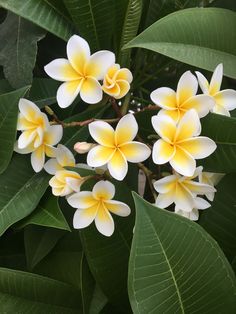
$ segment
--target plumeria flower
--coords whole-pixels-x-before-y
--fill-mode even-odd
[[[196,163],[195,159],[201,159],[206,157],[213,153],[216,148],[216,145],[214,141],[207,137],[199,136],[201,132],[201,124],[197,112],[193,109],[192,109],[185,113],[178,123],[168,116],[163,115],[161,116],[152,116],[152,124],[154,129],[161,138],[154,145],[152,154],[153,160],[155,164],[164,164],[168,162],[177,172],[185,176],[192,176],[196,168]]]
[[[55,151],[55,158],[50,159],[45,163],[44,168],[47,173],[54,175],[57,171],[61,170],[64,170],[64,167],[75,167],[76,163],[75,164],[75,159],[71,151],[65,146],[61,144],[58,144],[57,148]]]
[[[215,192],[215,188],[209,185],[195,181],[194,180],[199,174],[199,166],[191,177],[182,176],[176,173],[172,175],[167,176],[153,183],[155,189],[159,194],[157,198],[155,203],[158,207],[162,208],[166,208],[173,203],[175,204],[175,210],[177,211],[181,210],[185,212],[191,212],[193,208],[200,208],[206,205],[206,201],[200,198],[197,198],[197,195],[205,195],[206,193]]]
[[[55,175],[50,179],[49,184],[52,188],[52,194],[56,196],[67,196],[75,192],[79,192],[80,190],[81,185],[85,182],[86,178],[81,177],[77,172],[65,170],[58,170],[60,171],[56,171]]]
[[[59,88],[57,92],[57,101],[60,107],[63,108],[70,106],[79,93],[83,101],[90,104],[98,103],[102,98],[102,88],[98,80],[103,80],[104,76],[108,69],[115,61],[115,56],[112,52],[104,50],[103,51],[99,51],[91,55],[89,46],[86,40],[74,34],[69,40],[67,44],[67,55],[68,59],[61,58],[59,59],[55,59],[44,67],[46,73],[51,77],[56,80],[64,82]]]
[[[236,108],[236,91],[232,89],[228,89],[220,91],[223,75],[223,64],[219,64],[214,71],[210,83],[207,80],[204,76],[204,75],[197,71],[196,70],[196,74],[198,78],[199,84],[204,94],[212,96],[214,100],[214,105],[211,111],[215,113],[223,115],[230,116],[229,110],[230,111]]]
[[[186,71],[181,77],[178,83],[176,93],[173,89],[166,87],[162,87],[157,89],[152,92],[150,96],[152,101],[157,105],[162,108],[158,114],[162,116],[162,115],[166,115],[172,118],[177,122],[181,119],[185,112],[191,109],[195,109],[197,112],[199,117],[201,118],[205,116],[209,113],[209,110],[213,108],[214,102],[210,96],[204,95],[196,95],[198,88],[198,82],[195,76],[189,71]]]
[[[111,213],[124,217],[130,215],[130,210],[129,206],[122,202],[114,200],[112,200],[115,194],[115,188],[113,184],[107,181],[99,181],[93,186],[92,192],[86,191],[79,192],[74,194],[67,199],[68,203],[73,207],[77,209],[74,215],[73,221],[73,225],[75,229],[79,229],[84,228],[91,224],[94,220],[97,230],[105,236],[111,236],[114,231],[114,223]]]
[[[42,170],[45,162],[45,155],[49,157],[55,157],[56,155],[56,148],[53,146],[55,145],[61,140],[63,132],[62,126],[60,125],[53,125],[48,127],[47,131],[43,132],[43,137],[41,145],[36,148],[34,146],[32,143],[30,144],[26,147],[22,149],[19,146],[19,141],[16,142],[14,149],[17,153],[24,154],[32,153],[31,156],[31,163],[33,168],[35,172],[38,172]]]
[[[20,112],[18,117],[17,130],[22,131],[22,132],[18,139],[18,148],[23,149],[30,145],[31,145],[35,148],[39,147],[42,144],[44,132],[49,126],[49,122],[46,114],[41,112],[37,105],[27,99],[21,98],[19,102],[19,108]]]
[[[205,172],[201,172],[201,174],[199,176],[199,181],[202,183],[207,184],[214,187],[215,186],[219,183],[219,181],[223,178],[224,174],[218,173]],[[205,196],[209,199],[207,200],[213,201],[214,199],[215,193],[213,192],[209,192],[211,193],[206,193]]]
[[[196,221],[199,219],[199,210],[203,210],[208,208],[212,205],[211,204],[202,198],[198,197],[197,196],[194,200],[194,208],[190,211],[185,211],[176,207],[175,208],[175,213],[180,215],[191,220]]]
[[[132,74],[129,69],[125,68],[120,69],[120,65],[119,64],[115,64],[109,68],[107,72],[103,81],[103,85],[102,87],[104,92],[111,96],[112,96],[117,99],[119,99],[123,97],[127,94],[130,89],[130,83],[131,83],[133,79]]]
[[[120,119],[115,130],[107,123],[103,121],[96,121],[89,124],[89,130],[90,134],[99,145],[98,145],[90,150],[87,157],[87,162],[90,167],[99,167],[107,164],[111,176],[118,180],[123,180],[127,173],[128,169],[127,161],[135,163],[141,162],[148,158],[151,152],[149,148],[145,144],[133,141],[137,134],[138,130],[138,125],[133,115],[132,114],[128,114]]]

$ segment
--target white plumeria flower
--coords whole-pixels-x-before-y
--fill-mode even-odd
[[[89,46],[86,40],[74,34],[69,40],[67,44],[67,54],[68,60],[63,58],[54,60],[44,67],[46,73],[51,77],[56,80],[64,82],[59,88],[57,92],[57,101],[60,107],[63,108],[70,106],[79,93],[82,100],[87,103],[92,104],[97,103],[102,100],[102,88],[98,80],[103,80],[104,76],[108,69],[115,61],[115,56],[112,52],[104,50],[103,51],[99,51],[91,55]]]
[[[64,170],[64,167],[74,167],[76,166],[75,159],[71,151],[65,146],[59,143],[55,152],[55,158],[50,159],[45,163],[44,168],[47,173],[54,175],[57,171],[61,170]]]
[[[103,121],[96,121],[89,124],[89,130],[90,134],[99,145],[98,145],[90,150],[87,157],[87,162],[90,167],[100,167],[107,164],[111,176],[118,180],[123,180],[127,173],[128,169],[127,161],[135,163],[141,162],[148,158],[151,152],[147,145],[132,140],[137,136],[138,129],[138,125],[133,115],[131,114],[127,114],[119,120],[115,131],[111,126],[111,125]]]
[[[68,203],[73,207],[77,209],[74,215],[73,221],[73,225],[75,229],[79,229],[84,228],[91,224],[95,220],[96,227],[99,232],[106,236],[111,236],[114,231],[114,222],[110,212],[119,216],[125,217],[129,215],[131,211],[128,205],[120,201],[112,200],[115,194],[115,188],[113,184],[107,181],[99,181],[93,186],[92,192],[86,191],[79,192],[74,194],[67,199]]]
[[[152,117],[152,124],[154,129],[161,138],[154,145],[152,154],[153,160],[155,164],[164,164],[169,162],[172,167],[179,173],[186,176],[192,176],[196,168],[196,163],[195,159],[201,159],[206,157],[213,153],[216,148],[216,145],[214,141],[207,137],[199,136],[201,132],[201,124],[197,112],[193,109],[191,109],[176,123],[173,119],[168,116],[159,116],[157,115]]]
[[[172,175],[167,176],[153,183],[155,189],[159,194],[155,202],[156,206],[161,208],[165,208],[174,203],[177,211],[181,210],[185,212],[191,212],[193,208],[202,207],[201,201],[206,204],[206,201],[200,198],[196,199],[197,195],[205,195],[206,193],[215,192],[215,188],[209,185],[198,182],[193,180],[199,175],[199,166],[192,177],[182,176],[176,173]]]
[[[199,180],[202,184],[203,183],[213,186],[213,187],[217,185],[222,178],[223,178],[224,174],[218,173],[205,172],[201,172],[199,176]],[[214,200],[215,192],[209,192],[211,193],[206,193],[205,195],[208,199],[208,200],[212,201]]]
[[[31,145],[35,148],[39,147],[42,144],[44,131],[49,127],[49,122],[46,114],[41,112],[37,105],[27,99],[21,98],[19,101],[19,108],[20,112],[18,117],[17,130],[22,131],[22,132],[18,139],[18,148],[23,149],[30,145]]]
[[[207,80],[203,74],[197,71],[196,70],[196,74],[198,78],[199,84],[204,94],[212,96],[214,100],[214,105],[211,111],[215,113],[223,115],[230,116],[229,110],[230,111],[236,108],[236,91],[232,89],[228,89],[220,91],[223,75],[223,64],[219,64],[215,69],[211,79],[210,84]]]
[[[112,96],[117,99],[119,99],[123,97],[127,94],[130,89],[130,83],[131,83],[133,79],[132,74],[129,69],[125,68],[120,69],[120,65],[119,64],[115,64],[109,68],[107,72],[103,81],[103,85],[102,87],[104,92],[111,96]]]
[[[212,205],[211,204],[202,198],[198,197],[197,196],[194,200],[194,208],[190,211],[185,211],[176,207],[175,208],[175,213],[180,215],[191,220],[196,221],[199,219],[199,210],[203,210],[208,208]]]
[[[42,170],[45,162],[45,155],[49,157],[55,157],[56,155],[56,148],[53,146],[55,145],[61,140],[63,132],[62,126],[60,125],[53,125],[48,127],[47,132],[46,130],[43,134],[43,139],[41,145],[36,148],[34,146],[32,143],[23,149],[19,148],[18,141],[16,143],[14,149],[17,153],[24,154],[32,153],[31,156],[31,163],[33,168],[35,172],[38,172]]]
[[[172,118],[177,122],[181,119],[185,112],[191,109],[195,109],[197,112],[199,117],[201,118],[205,116],[209,113],[209,110],[213,108],[214,102],[210,96],[204,95],[196,95],[198,88],[198,82],[195,76],[189,71],[186,71],[181,77],[178,83],[176,93],[173,89],[166,87],[162,87],[157,89],[152,92],[150,96],[152,101],[157,105],[162,108],[158,114],[161,115],[166,115]]]
[[[81,185],[83,184],[86,179],[81,177],[77,172],[65,170],[58,170],[60,171],[56,171],[55,175],[50,179],[49,184],[52,188],[52,194],[56,196],[67,196],[75,192],[79,192],[80,190]]]

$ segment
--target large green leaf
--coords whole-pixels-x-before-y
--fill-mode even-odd
[[[39,109],[49,105],[56,103],[56,93],[60,83],[54,80],[45,78],[34,78],[33,81],[31,88],[30,87],[29,99],[38,105]]]
[[[56,5],[53,1],[43,0],[25,0],[23,4],[21,0],[0,0],[0,6],[34,23],[50,32],[59,37],[66,40],[73,34],[73,27],[71,23],[67,18],[56,6]]]
[[[0,235],[2,235],[11,225],[29,215],[36,207],[40,199],[48,186],[49,175],[44,172],[39,173],[35,174],[31,166],[28,156],[18,154],[13,157],[6,172],[0,175]]]
[[[78,298],[78,291],[76,291],[74,287],[56,280],[41,276],[25,272],[13,270],[5,268],[0,268],[0,295],[1,313],[17,313],[32,314],[30,313],[39,314],[45,313],[56,314],[76,314],[80,313],[81,306],[80,301]]]
[[[175,214],[158,208],[144,201],[141,197],[134,193],[135,204],[136,208],[136,221],[129,265],[129,279],[128,284],[130,300],[134,313],[226,313],[231,314],[235,313],[235,299],[236,287],[234,274],[230,265],[217,244],[199,225]]]
[[[179,11],[171,14],[159,20],[148,28],[125,46],[125,48],[140,47],[155,51],[162,54],[182,62],[196,66],[208,70],[213,70],[218,63],[224,63],[224,72],[226,76],[236,78],[236,33],[232,31],[236,26],[236,13],[232,11],[218,8],[193,8]]]
[[[214,201],[209,209],[204,210],[201,215],[199,223],[217,242],[230,260],[236,255],[236,210],[235,206],[236,202],[235,186],[236,182],[236,174],[230,174],[225,176],[216,187],[217,191],[215,195]]]
[[[111,44],[111,37],[113,29],[114,17],[114,2],[110,0],[99,0],[101,1],[93,0],[63,0],[74,22],[80,35],[85,38],[88,42],[93,51],[106,48],[110,48]]]
[[[15,91],[0,95],[0,173],[2,173],[7,167],[10,161],[13,152],[14,144],[16,136],[16,129],[18,114],[18,103],[20,98],[24,96],[27,91],[29,87],[25,87]]]
[[[33,73],[34,66],[35,66],[37,50],[37,42],[42,39],[45,35],[45,31],[37,26],[26,20],[10,12],[9,12],[5,20],[1,26],[0,31],[0,39],[1,43],[0,54],[0,63],[3,67],[4,73],[6,78],[14,88],[19,88],[27,85],[32,83]]]
[[[209,114],[206,118],[202,119],[202,131],[201,135],[205,135],[209,137],[215,141],[217,145],[217,148],[215,152],[207,158],[200,161],[204,168],[213,172],[221,172],[225,173],[234,172],[236,169],[236,118],[215,114]]]

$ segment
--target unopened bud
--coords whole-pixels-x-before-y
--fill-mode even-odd
[[[74,149],[77,153],[82,154],[86,153],[92,148],[96,146],[96,144],[84,142],[78,142],[74,145]]]

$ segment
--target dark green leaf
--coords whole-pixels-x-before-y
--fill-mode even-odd
[[[130,300],[132,307],[134,313],[219,313],[226,313],[233,314],[235,311],[235,294],[236,290],[234,274],[230,265],[217,244],[199,225],[175,214],[158,208],[144,201],[141,197],[134,193],[135,204],[136,208],[136,221],[129,265],[129,279],[128,284]]]
[[[93,297],[91,301],[90,307],[89,314],[100,314],[102,309],[103,309],[107,302],[108,301],[106,296],[104,294],[101,289],[98,285],[96,285],[94,290]]]

